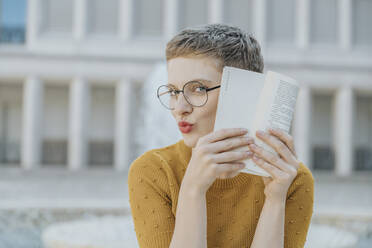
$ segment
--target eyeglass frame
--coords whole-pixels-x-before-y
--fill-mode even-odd
[[[221,85],[218,85],[213,87],[209,87],[209,88],[202,83],[202,82],[195,80],[191,80],[184,84],[182,90],[180,90],[174,89],[174,90],[176,94],[176,99],[178,99],[178,94],[182,92],[182,94],[185,99],[191,106],[196,107],[201,107],[205,105],[208,101],[208,91],[210,91],[221,87]],[[184,93],[185,86],[190,83],[192,83],[195,82],[199,83],[205,88],[206,92],[207,98],[204,104],[199,106],[196,106],[190,103],[185,96]],[[169,108],[163,104],[164,103],[160,100],[159,93],[159,89],[163,86],[169,87],[169,85],[160,85],[157,90],[157,97],[162,105],[169,110],[174,110],[174,108]]]

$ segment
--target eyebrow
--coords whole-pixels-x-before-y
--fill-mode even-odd
[[[209,84],[213,83],[213,81],[205,79],[200,78],[196,78],[196,79],[189,80],[188,82],[193,81],[200,81],[200,82]],[[167,86],[176,86],[172,84],[171,84],[167,84]]]

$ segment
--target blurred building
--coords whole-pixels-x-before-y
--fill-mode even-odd
[[[182,28],[207,23],[226,23],[238,26],[254,34],[261,44],[265,60],[265,68],[287,74],[302,82],[292,132],[294,136],[299,157],[313,170],[328,170],[340,175],[348,175],[357,170],[372,170],[372,0],[164,0],[0,0],[0,164],[30,169],[55,164],[63,165],[70,169],[76,169],[93,166],[110,166],[116,169],[127,169],[128,162],[137,156],[133,143],[133,120],[136,116],[135,109],[139,101],[137,93],[156,62],[164,60],[166,42]]]

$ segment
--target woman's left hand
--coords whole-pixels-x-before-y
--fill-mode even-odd
[[[269,173],[272,177],[262,177],[265,187],[264,192],[267,199],[285,201],[289,187],[292,183],[297,174],[297,171],[300,165],[295,152],[293,139],[291,135],[279,129],[268,129],[269,132],[257,131],[256,136],[270,146],[278,153],[278,155],[274,154],[255,144],[248,145],[253,154],[253,161],[259,166]]]

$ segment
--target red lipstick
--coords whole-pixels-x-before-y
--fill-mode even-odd
[[[185,121],[182,121],[178,122],[178,124],[179,128],[182,133],[187,133],[191,132],[193,124],[191,124]]]

